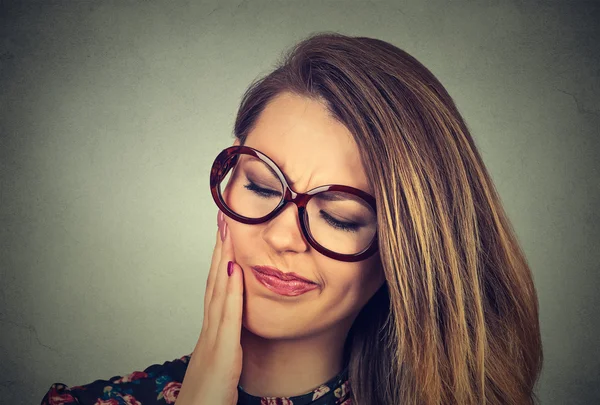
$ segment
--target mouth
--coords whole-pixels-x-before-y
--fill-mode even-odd
[[[252,266],[253,273],[256,279],[264,286],[268,289],[280,295],[287,296],[297,296],[318,288],[319,285],[294,273],[284,273],[275,268],[266,266]]]

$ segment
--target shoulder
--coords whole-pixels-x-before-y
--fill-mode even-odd
[[[41,405],[130,405],[173,404],[178,395],[191,355],[186,355],[180,358],[160,364],[154,364],[141,371],[135,371],[124,376],[115,376],[107,380],[99,380],[83,385],[70,387],[62,383],[56,383],[51,386],[42,399]]]

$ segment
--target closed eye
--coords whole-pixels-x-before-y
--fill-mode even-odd
[[[319,211],[321,217],[331,226],[336,229],[348,232],[357,232],[361,226],[360,224],[353,222],[346,222],[337,220],[326,212],[322,210]]]
[[[250,191],[259,196],[264,198],[281,197],[281,193],[278,191],[264,188],[260,187],[256,184],[249,180],[247,184],[243,187]]]

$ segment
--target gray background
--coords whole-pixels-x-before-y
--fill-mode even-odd
[[[599,297],[599,208],[600,49],[600,8],[597,2],[555,1],[458,1],[446,2],[341,1],[211,2],[88,1],[1,2],[0,37],[0,286],[0,397],[4,403],[38,403],[53,381],[76,385],[127,373],[190,353],[200,331],[204,286],[216,231],[216,209],[208,192],[208,170],[216,153],[232,142],[231,128],[240,97],[250,81],[269,70],[282,51],[311,32],[329,30],[384,39],[404,49],[428,66],[454,97],[468,124],[496,184],[532,268],[539,294],[545,365],[538,390],[543,404],[600,404]]]

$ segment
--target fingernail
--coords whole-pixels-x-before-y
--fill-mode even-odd
[[[223,217],[224,215],[221,210],[218,210],[217,223],[217,224],[220,229],[222,222],[223,224]]]
[[[228,276],[231,276],[233,272],[234,263],[231,261],[229,261],[227,267],[227,272]]]
[[[229,227],[227,224],[227,222],[223,221],[223,225],[221,228],[223,231],[223,233],[221,233],[221,241],[225,242],[225,238],[227,237],[227,232],[229,232]]]
[[[227,223],[224,221],[222,221],[221,226],[219,229],[220,230],[220,234],[222,241],[224,241],[226,236],[227,230]]]

